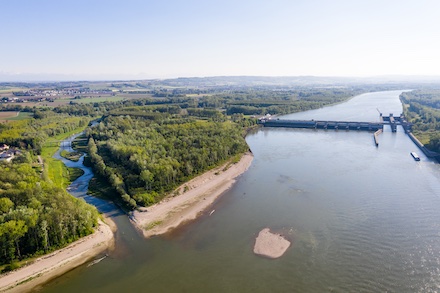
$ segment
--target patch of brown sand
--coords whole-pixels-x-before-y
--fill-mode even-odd
[[[41,257],[36,260],[31,264],[6,274],[0,276],[0,292],[26,292],[37,286],[46,282],[54,277],[59,276],[76,267],[86,262],[95,256],[103,252],[114,245],[114,230],[116,226],[111,220],[107,218],[108,225],[100,221],[97,229],[94,233],[79,240],[62,249]]]
[[[131,219],[138,228],[141,229],[145,237],[163,234],[185,222],[195,219],[200,213],[213,204],[213,202],[235,182],[235,178],[245,172],[251,164],[253,157],[251,153],[246,153],[239,162],[231,165],[227,164],[207,172],[184,184],[177,189],[180,195],[176,196],[169,196],[159,203],[140,211],[133,212]]]
[[[256,239],[254,247],[254,253],[260,255],[265,256],[271,258],[278,258],[282,256],[286,251],[289,247],[291,243],[279,234],[271,233],[269,228],[265,228],[260,231]]]

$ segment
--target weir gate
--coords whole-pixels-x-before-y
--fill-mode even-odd
[[[321,129],[348,130],[369,131],[376,132],[383,129],[384,125],[390,125],[392,132],[397,132],[397,125],[402,125],[405,132],[407,133],[411,131],[412,124],[406,121],[403,115],[396,117],[391,114],[388,116],[384,116],[380,113],[380,122],[367,122],[345,121],[332,121],[310,120],[292,120],[267,117],[267,116],[259,119],[259,124],[261,124],[265,127],[277,127],[298,128]]]
[[[440,163],[440,153],[433,152],[427,149],[411,132],[412,128],[412,124],[406,121],[402,114],[396,117],[391,114],[388,116],[384,116],[380,113],[380,122],[366,122],[344,121],[331,121],[309,120],[293,120],[274,118],[268,115],[259,119],[258,123],[266,127],[276,127],[297,128],[320,129],[347,130],[346,131],[352,130],[359,131],[369,131],[373,132],[374,145],[379,146],[379,136],[383,131],[384,125],[390,125],[392,132],[397,132],[397,125],[401,125],[403,127],[404,131],[427,157],[435,159]]]

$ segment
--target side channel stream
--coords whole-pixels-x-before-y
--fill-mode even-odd
[[[65,150],[69,152],[75,151],[72,148],[71,143],[74,139],[83,134],[84,133],[79,133],[72,136],[61,142],[61,146],[60,147],[53,157],[54,158],[62,161],[67,167],[78,168],[84,171],[84,174],[78,178],[67,187],[67,191],[72,195],[78,198],[82,198],[88,203],[97,207],[97,209],[107,217],[113,217],[124,213],[114,204],[112,202],[102,199],[88,195],[87,193],[90,180],[93,178],[94,174],[91,168],[83,165],[85,156],[84,153],[77,162],[71,161],[62,157],[61,155],[61,151]]]
[[[139,246],[144,245],[145,240],[133,226],[130,222],[128,216],[116,205],[110,201],[87,194],[90,181],[94,175],[92,168],[84,166],[84,162],[85,154],[83,154],[77,162],[71,161],[60,156],[61,151],[65,150],[69,152],[73,152],[71,143],[74,139],[83,134],[83,132],[74,135],[61,142],[60,147],[53,157],[60,160],[68,167],[79,168],[84,171],[84,174],[78,178],[66,188],[69,193],[77,198],[82,198],[88,203],[95,206],[105,217],[111,219],[116,225],[117,229],[115,233],[115,246],[112,250],[107,252],[108,257],[102,259],[102,255],[96,256],[95,260],[103,260],[98,263],[92,259],[87,263],[79,267],[68,273],[68,275],[75,275],[84,271],[107,265],[117,262],[124,258]],[[55,285],[66,278],[62,275],[60,278],[51,281],[47,284]],[[91,267],[89,265],[97,263]],[[43,289],[47,286],[43,284]]]

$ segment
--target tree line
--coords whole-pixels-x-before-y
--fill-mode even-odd
[[[255,124],[256,120],[244,115],[289,113],[318,108],[328,104],[339,102],[352,96],[355,91],[350,89],[310,89],[273,91],[269,90],[238,90],[202,96],[185,96],[180,94],[172,96],[129,100],[114,102],[106,102],[88,106],[80,105],[58,107],[54,110],[61,113],[80,113],[83,106],[103,114],[103,118],[97,127],[91,128],[86,132],[89,139],[88,150],[91,163],[96,173],[107,182],[116,192],[121,200],[130,208],[152,204],[158,201],[168,192],[178,185],[234,156],[248,149],[244,139],[244,131]]]
[[[124,115],[126,116],[109,116],[102,120],[97,127],[89,128],[86,132],[89,138],[88,150],[94,170],[100,175],[104,177],[117,192],[122,200],[131,208],[141,205],[146,206],[157,202],[168,192],[179,185],[238,154],[245,152],[248,148],[244,138],[242,126],[233,121],[217,122],[213,121],[185,119],[181,117],[167,118],[157,121],[138,116]]]
[[[408,120],[410,122],[414,124],[412,128],[414,135],[422,141],[429,150],[440,153],[440,90],[432,89],[427,90],[416,90],[409,92],[405,92],[400,95],[400,99],[404,105],[404,113]]]
[[[64,246],[80,238],[93,232],[93,228],[97,225],[98,213],[95,207],[88,205],[82,200],[74,198],[64,190],[54,187],[44,174],[40,174],[34,166],[34,159],[30,153],[25,152],[22,156],[17,158],[10,163],[0,163],[0,264],[10,264],[21,259],[46,253]]]
[[[19,121],[13,121],[15,123],[1,124],[0,131],[0,143],[5,143],[9,145],[24,149],[33,150],[36,154],[40,154],[43,146],[47,139],[63,133],[67,133],[77,128],[85,126],[90,122],[91,118],[85,117],[72,116],[65,114],[58,114],[51,111],[35,111],[37,115],[33,118]]]

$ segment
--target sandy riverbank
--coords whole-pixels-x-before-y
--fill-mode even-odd
[[[265,228],[260,231],[256,239],[254,249],[254,253],[260,255],[271,258],[278,258],[282,256],[287,250],[290,247],[291,243],[279,234],[271,233],[269,228]]]
[[[195,219],[198,215],[212,205],[215,200],[224,192],[232,186],[236,178],[247,170],[251,164],[254,156],[250,153],[246,153],[237,164],[230,165],[226,164],[207,172],[184,184],[177,189],[180,195],[176,196],[169,196],[157,204],[139,211],[135,211],[132,216],[132,220],[137,227],[141,229],[145,237],[149,237],[155,235],[163,234],[185,222]],[[228,167],[225,171],[226,165]],[[184,192],[186,186],[186,191]]]
[[[57,276],[59,276],[76,267],[86,262],[95,256],[114,246],[114,231],[116,228],[115,224],[110,219],[106,219],[106,224],[100,221],[96,232],[77,241],[62,249],[41,257],[36,260],[31,264],[6,274],[0,276],[0,292],[25,292]]]

